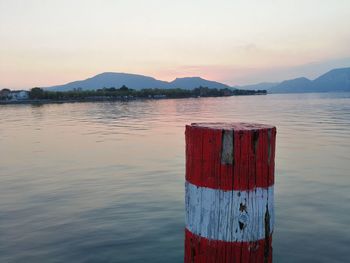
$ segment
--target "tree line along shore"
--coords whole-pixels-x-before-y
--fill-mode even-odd
[[[75,89],[70,91],[51,91],[36,87],[28,91],[12,91],[8,89],[4,89],[0,91],[0,103],[4,104],[9,103],[53,102],[78,101],[88,101],[123,100],[146,99],[182,98],[213,97],[235,96],[240,95],[263,95],[267,94],[267,90],[252,90],[230,89],[229,88],[223,89],[210,88],[201,86],[192,90],[186,89],[143,89],[139,90],[131,89],[125,86],[118,88],[105,88],[94,90]]]

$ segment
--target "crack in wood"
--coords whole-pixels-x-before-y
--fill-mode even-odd
[[[270,165],[271,155],[271,141],[272,131],[270,128],[268,131],[268,165]]]
[[[233,130],[223,130],[222,135],[222,142],[221,159],[221,163],[224,164],[229,165],[233,165],[234,160],[233,155],[234,157],[233,149],[234,141]]]
[[[268,209],[268,205],[266,205],[265,220],[265,241],[264,258],[264,263],[268,263],[269,262],[270,248],[270,214]]]

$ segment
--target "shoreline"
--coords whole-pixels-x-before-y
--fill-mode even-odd
[[[7,101],[1,101],[0,99],[0,105],[12,105],[25,104],[23,105],[32,104],[54,104],[73,103],[96,102],[116,102],[120,101],[121,102],[134,101],[155,100],[178,99],[184,99],[195,98],[193,99],[208,98],[228,97],[237,96],[254,96],[267,95],[267,93],[257,93],[253,94],[240,94],[225,96],[203,96],[175,97],[153,98],[144,97],[146,98],[139,97],[121,98],[99,98],[71,99],[56,100],[44,99],[29,99],[25,100]]]

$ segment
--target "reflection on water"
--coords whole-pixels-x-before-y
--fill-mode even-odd
[[[276,167],[276,224],[274,236],[274,255],[276,262],[346,262],[350,240],[350,190],[350,94],[301,94],[149,101],[55,104],[38,106],[24,105],[0,106],[0,262],[181,262],[183,257],[184,195],[184,125],[193,122],[218,121],[251,121],[273,124],[278,127]]]

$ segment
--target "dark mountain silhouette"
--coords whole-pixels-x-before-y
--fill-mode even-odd
[[[312,81],[306,78],[300,78],[289,80],[284,81],[268,90],[269,93],[294,93],[317,92],[333,92],[350,91],[350,68],[341,68],[339,69],[334,69],[324,74]]]
[[[334,69],[324,74],[317,78],[313,81],[313,90],[322,92],[329,91],[350,91],[350,67],[346,68]]]
[[[54,86],[46,88],[49,90],[60,91],[64,91],[76,89],[80,88],[84,90],[91,90],[104,88],[108,88],[112,87],[119,88],[124,85],[128,87],[133,89],[156,88],[167,88],[169,84],[168,82],[157,80],[151,77],[141,75],[122,73],[105,72],[97,75],[91,78],[84,80],[71,82],[63,85]]]
[[[174,81],[170,82],[170,86],[173,88],[191,89],[202,86],[203,87],[216,88],[218,89],[231,88],[231,87],[225,84],[219,83],[220,82],[206,80],[199,77],[186,77],[182,78],[176,78]]]
[[[312,81],[304,77],[300,77],[302,78],[298,78],[290,80],[286,80],[275,86],[269,89],[269,92],[274,93],[288,93],[293,92],[297,93],[304,92],[309,92],[311,89],[312,85]]]
[[[164,81],[158,80],[154,78],[146,76],[134,74],[120,73],[106,72],[84,80],[71,82],[63,85],[48,87],[45,89],[56,91],[64,91],[76,89],[90,90],[104,88],[104,87],[108,88],[112,87],[119,88],[124,85],[129,88],[138,90],[142,89],[153,88],[172,88],[193,89],[201,86],[211,88],[230,88],[230,86],[218,82],[206,80],[198,77],[194,77],[178,78],[171,82]]]
[[[113,87],[118,88],[124,85],[129,88],[139,90],[149,88],[162,88],[160,89],[170,88],[193,89],[201,86],[211,88],[215,88],[219,89],[226,88],[234,88],[227,85],[219,82],[207,80],[199,77],[192,77],[176,78],[173,82],[162,81],[151,77],[134,74],[120,73],[106,72],[84,80],[72,82],[62,85],[47,87],[48,90],[63,91],[71,90],[80,88],[84,90],[88,90]],[[235,88],[242,89],[257,90],[266,89],[270,93],[293,93],[316,92],[350,91],[350,67],[348,68],[334,69],[322,75],[314,80],[310,80],[304,77],[283,81],[280,83],[261,83],[252,85],[240,86],[236,86]]]

